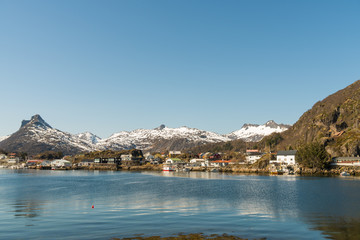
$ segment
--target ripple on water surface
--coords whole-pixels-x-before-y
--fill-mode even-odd
[[[358,203],[360,182],[356,180],[351,181],[333,178],[274,177],[250,175],[249,176],[217,173],[203,173],[167,174],[151,172],[98,172],[76,171],[22,171],[0,170],[0,216],[1,220],[0,231],[0,239],[22,239],[26,238],[49,239],[109,239],[113,237],[129,237],[137,234],[169,236],[180,232],[189,233],[221,234],[226,233],[248,238],[289,239],[320,239],[329,236],[334,238],[346,232],[350,239],[358,239],[359,233],[360,207]],[[341,228],[334,227],[340,223],[347,223]]]

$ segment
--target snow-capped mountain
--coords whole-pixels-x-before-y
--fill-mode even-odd
[[[291,125],[278,124],[271,120],[262,125],[252,124],[244,124],[242,128],[239,130],[232,132],[231,133],[226,135],[228,137],[232,139],[241,139],[247,142],[253,142],[260,141],[262,138],[275,132],[279,133],[284,131],[288,129]]]
[[[81,133],[74,135],[83,140],[84,140],[90,144],[97,144],[101,139],[101,138],[94,134],[89,132],[84,132],[86,133]]]
[[[4,140],[0,142],[0,148],[4,149],[8,151],[26,152],[31,154],[46,151],[60,151],[69,154],[87,151],[91,151],[95,149],[94,145],[85,140],[82,139],[76,135],[70,134],[51,127],[51,126],[42,119],[40,115],[35,115],[29,120],[23,120],[19,130]]]
[[[146,150],[150,149],[154,149],[156,143],[166,140],[178,140],[182,139],[186,140],[189,144],[187,145],[195,145],[207,143],[211,143],[222,142],[232,140],[227,137],[222,135],[211,132],[188,127],[172,128],[166,127],[164,124],[159,127],[154,129],[138,129],[130,132],[126,131],[119,132],[114,134],[108,138],[99,141],[97,145],[101,148],[120,149],[136,148]],[[173,146],[176,148],[183,148],[179,146],[179,147]],[[176,150],[181,150],[179,149],[173,149]]]
[[[25,152],[33,154],[45,151],[60,151],[66,154],[73,154],[75,153],[109,149],[114,150],[120,150],[136,148],[143,150],[161,151],[166,150],[181,150],[197,146],[202,144],[224,142],[239,139],[246,141],[259,141],[265,136],[275,132],[281,132],[286,130],[290,126],[281,124],[277,124],[272,120],[263,125],[245,124],[241,129],[225,135],[221,135],[216,133],[187,127],[172,128],[162,125],[154,129],[139,129],[132,131],[124,131],[111,135],[109,138],[103,139],[89,132],[77,134],[73,134],[61,131],[52,127],[41,118],[40,115],[35,115],[29,120],[23,120],[20,129],[12,135],[0,138],[0,149],[17,152]]]
[[[0,136],[0,142],[8,138],[10,135],[6,136]]]

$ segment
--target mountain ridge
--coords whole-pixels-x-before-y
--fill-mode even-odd
[[[259,141],[265,136],[269,135],[273,133],[278,133],[282,132],[286,130],[290,127],[290,125],[282,124],[278,124],[274,122],[276,121],[271,120],[262,125],[254,124],[244,124],[242,128],[238,130],[234,131],[229,134],[227,134],[228,137],[234,140],[240,139],[245,141],[248,142],[255,142]]]
[[[240,134],[233,135],[225,134],[223,135],[212,132],[184,126],[177,128],[169,128],[163,124],[153,129],[138,129],[131,131],[122,131],[111,135],[110,137],[103,139],[92,133],[88,132],[76,134],[71,134],[54,128],[44,120],[43,120],[39,114],[35,114],[30,120],[23,120],[20,129],[13,134],[5,137],[0,143],[0,148],[9,151],[18,151],[27,152],[34,154],[43,151],[62,151],[66,154],[72,154],[85,151],[104,150],[108,149],[115,150],[121,150],[135,148],[152,151],[180,150],[208,143],[215,143],[231,141],[235,139],[243,139],[246,141],[252,141],[255,139],[260,139],[269,133],[265,133],[260,131],[254,133],[244,130],[247,135],[243,136]],[[264,126],[270,122],[274,126],[273,131],[279,131],[280,126],[273,121],[268,121],[265,125],[253,125],[252,130],[266,127],[268,131],[272,127]]]

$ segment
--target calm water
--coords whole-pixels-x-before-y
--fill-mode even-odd
[[[193,173],[113,172],[61,171],[0,170],[0,239],[110,239],[114,237],[131,237],[138,234],[170,236],[179,233],[231,234],[246,238],[289,239],[360,239],[360,179],[351,177],[347,178],[321,178],[313,177],[234,175],[215,173]]]

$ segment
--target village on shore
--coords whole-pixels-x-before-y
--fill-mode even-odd
[[[143,154],[142,150],[133,149],[124,154],[119,154],[114,157],[99,157],[78,159],[71,156],[65,156],[60,159],[46,160],[48,159],[33,159],[17,153],[0,154],[0,168],[23,169],[62,170],[144,170],[167,171],[180,171],[184,172],[195,171],[228,172],[251,173],[260,173],[278,175],[309,174],[325,174],[329,175],[338,174],[345,172],[349,175],[360,175],[360,157],[341,157],[331,158],[330,169],[311,169],[302,167],[296,160],[296,150],[291,150],[265,153],[255,149],[248,149],[243,155],[245,159],[239,160],[224,159],[223,153],[213,153],[209,152],[196,154],[193,158],[185,158],[181,151],[170,151],[166,153],[161,153],[153,154],[149,153]]]

